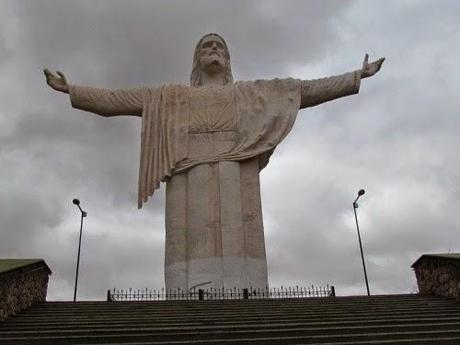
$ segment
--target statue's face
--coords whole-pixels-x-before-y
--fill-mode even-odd
[[[226,64],[226,50],[224,42],[217,36],[212,35],[203,39],[200,45],[199,64],[202,70],[208,73],[213,74],[223,71]]]

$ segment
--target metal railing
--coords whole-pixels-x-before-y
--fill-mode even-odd
[[[324,287],[317,287],[313,286],[307,287],[287,287],[260,289],[245,288],[217,289],[210,288],[206,289],[193,289],[189,291],[179,289],[175,290],[157,289],[117,289],[107,290],[107,301],[113,302],[116,301],[152,301],[175,300],[220,300],[255,299],[271,299],[294,298],[334,297],[335,297],[335,287],[328,285]]]

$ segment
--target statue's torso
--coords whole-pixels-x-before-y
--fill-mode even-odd
[[[167,182],[166,197],[166,258],[165,267],[166,287],[171,288],[179,288],[187,290],[194,285],[207,283],[202,287],[227,288],[252,286],[258,288],[265,288],[267,284],[267,274],[260,197],[258,157],[242,161],[221,161],[196,165],[182,173],[173,175]],[[237,105],[235,99],[235,89],[233,85],[220,88],[191,88],[187,154],[188,159],[201,159],[212,158],[232,150],[238,140],[238,128]]]
[[[221,87],[194,87],[190,88],[190,116],[189,133],[196,133],[220,131],[236,131],[237,127],[235,89],[233,85]]]
[[[190,95],[190,111],[188,135],[188,158],[192,159],[204,157],[210,157],[227,152],[233,148],[237,141],[238,137],[237,111],[235,97],[235,89],[233,85],[222,87],[207,87],[191,88]]]

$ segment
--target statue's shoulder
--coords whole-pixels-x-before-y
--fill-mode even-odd
[[[150,87],[153,89],[160,89],[177,90],[187,90],[191,88],[191,86],[183,84],[162,84],[164,85],[154,86]]]
[[[177,91],[186,91],[190,90],[191,86],[183,84],[165,84],[161,85],[157,85],[145,87],[144,89],[148,92],[152,94],[160,92]]]
[[[275,78],[271,79],[259,79],[251,81],[237,81],[234,85],[240,89],[248,89],[252,88],[257,89],[269,89],[273,90],[286,89],[295,89],[300,86],[301,80],[292,78]]]

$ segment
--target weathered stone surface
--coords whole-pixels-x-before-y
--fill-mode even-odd
[[[104,116],[125,115],[142,116],[141,157],[139,177],[139,208],[162,182],[167,182],[166,203],[166,242],[165,275],[167,289],[189,289],[200,284],[208,284],[216,288],[266,288],[268,280],[260,198],[259,171],[265,167],[272,152],[291,130],[299,109],[313,106],[338,98],[358,93],[361,79],[372,76],[379,71],[384,59],[369,63],[367,53],[361,69],[338,76],[314,80],[275,79],[269,81],[233,82],[229,53],[226,42],[217,34],[204,35],[196,46],[190,80],[191,86],[173,85],[125,90],[113,90],[69,85],[61,72],[58,78],[48,70],[44,71],[49,86],[58,91],[70,94],[72,106]]]
[[[421,294],[441,296],[460,298],[460,255],[456,254],[433,254],[431,255],[424,255],[415,262],[413,266],[416,275],[418,287]]]
[[[4,272],[0,272],[0,321],[27,308],[36,302],[41,302],[46,300],[48,281],[48,277],[50,273],[49,269],[38,264],[34,264],[30,266],[22,267]]]

